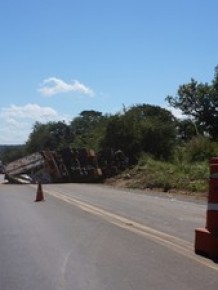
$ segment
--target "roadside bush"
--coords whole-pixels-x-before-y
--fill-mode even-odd
[[[210,157],[218,155],[218,144],[209,140],[209,139],[202,136],[196,136],[198,137],[193,137],[191,141],[190,141],[185,145],[185,149],[186,153],[187,161],[192,162],[197,161],[201,161],[208,160]]]
[[[130,175],[134,176],[133,179],[128,181],[129,187],[145,189],[144,188],[156,189],[158,188],[164,191],[174,190],[192,192],[202,192],[206,193],[208,189],[209,166],[208,161],[188,162],[186,159],[181,162],[164,162],[157,160],[146,154],[142,154],[140,158],[137,166],[132,171]]]

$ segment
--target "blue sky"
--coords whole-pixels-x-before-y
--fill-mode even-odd
[[[212,0],[72,0],[0,0],[0,35],[1,39],[0,62],[0,144],[20,144],[26,142],[33,126],[36,121],[43,122],[63,120],[69,121],[78,116],[81,111],[90,109],[113,114],[121,110],[123,106],[128,107],[136,104],[145,103],[166,107],[165,96],[170,95],[175,95],[180,84],[189,82],[192,77],[201,82],[210,82],[213,78],[214,68],[218,63],[218,39],[216,34],[217,26],[218,0]]]

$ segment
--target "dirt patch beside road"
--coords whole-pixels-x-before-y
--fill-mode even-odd
[[[135,179],[129,175],[128,174],[126,175],[121,175],[114,177],[106,179],[104,183],[109,186],[115,187],[118,188],[129,189],[139,191],[142,193],[147,193],[152,194],[152,192],[158,193],[162,195],[165,195],[173,197],[180,197],[193,199],[206,200],[209,193],[205,192],[195,192],[184,190],[173,189],[165,190],[162,188],[154,188],[144,187],[143,185],[143,181],[141,184],[140,182],[137,178]]]

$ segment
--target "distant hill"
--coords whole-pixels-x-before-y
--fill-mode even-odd
[[[7,145],[0,145],[0,154],[8,148]]]
[[[0,145],[0,159],[1,161],[5,161],[5,156],[7,155],[8,157],[8,152],[13,152],[20,151],[20,149],[25,145]]]
[[[0,153],[6,150],[7,149],[13,149],[18,148],[24,145],[0,145]]]

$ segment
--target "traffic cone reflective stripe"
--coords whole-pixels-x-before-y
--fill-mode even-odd
[[[218,204],[216,203],[208,203],[208,211],[213,211],[211,210],[218,211]]]
[[[42,201],[44,201],[44,196],[41,183],[40,181],[38,184],[38,186],[36,194],[36,198],[35,202]]]

